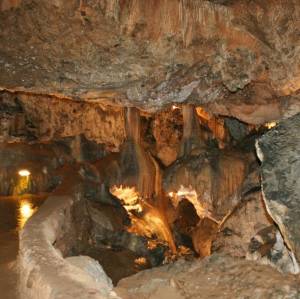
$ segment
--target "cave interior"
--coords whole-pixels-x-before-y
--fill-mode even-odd
[[[43,202],[59,196],[68,196],[76,199],[71,212],[71,226],[52,244],[63,258],[88,256],[99,262],[121,298],[221,298],[299,298],[300,216],[299,210],[300,122],[300,5],[299,0],[271,1],[266,5],[259,1],[137,0],[70,0],[66,1],[0,0],[0,209],[11,200],[20,200],[18,226],[21,231],[29,218],[36,213]],[[264,290],[257,296],[243,294],[243,287],[235,293],[223,294],[217,282],[206,289],[204,279],[188,276],[189,270],[198,264],[215,278],[223,275],[217,272],[223,267],[225,275],[237,267],[241,276],[248,271],[254,275],[256,265],[267,267],[258,279],[262,283],[270,277],[275,277],[268,287],[283,278],[288,288],[278,288],[279,296]],[[150,288],[144,293],[136,288],[154,277],[164,277],[164,272],[183,273],[180,282],[192,288],[196,285],[202,290],[183,294],[184,287],[171,278],[169,286],[159,286],[159,293]]]

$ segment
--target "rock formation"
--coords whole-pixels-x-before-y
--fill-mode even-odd
[[[298,298],[299,294],[299,277],[284,276],[278,272],[274,272],[268,267],[256,264],[252,262],[234,259],[227,256],[218,255],[214,255],[206,259],[190,262],[179,261],[171,266],[166,266],[145,271],[128,278],[122,279],[115,290],[118,295],[124,299],[139,298],[147,299],[162,298],[162,299],[173,298],[179,299],[186,298],[235,298],[239,299],[246,298]]]
[[[299,114],[281,123],[266,134],[258,141],[257,146],[258,155],[262,163],[262,184],[265,204],[269,213],[277,224],[289,249],[294,253],[299,263],[300,260],[300,244],[298,224],[299,216],[299,203],[300,187],[299,182],[300,168],[300,163],[299,159],[300,155],[299,149],[300,141],[299,131],[300,125],[300,116]]]

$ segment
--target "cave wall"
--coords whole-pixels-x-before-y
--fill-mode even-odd
[[[115,108],[110,106],[106,107],[96,103],[97,104],[75,102],[66,100],[66,101],[54,98],[36,97],[21,95],[20,100],[26,115],[37,127],[37,135],[40,140],[49,140],[61,137],[73,136],[82,134],[88,139],[96,142],[105,144],[108,149],[112,150],[117,150],[125,138],[124,121],[123,113],[121,108]]]
[[[3,11],[18,7],[21,4],[22,0],[1,0],[0,3],[0,11]]]
[[[66,99],[59,99],[55,97],[47,96],[39,96],[27,94],[13,94],[3,92],[0,96],[0,107],[2,131],[4,142],[8,140],[10,135],[15,137],[22,136],[26,139],[31,138],[43,142],[47,142],[77,135],[84,135],[86,139],[96,142],[98,144],[105,144],[108,151],[117,151],[125,138],[125,127],[123,109],[111,106],[104,106],[98,103],[86,103],[73,101]]]

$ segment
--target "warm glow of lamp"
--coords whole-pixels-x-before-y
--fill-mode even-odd
[[[33,210],[30,204],[26,203],[22,205],[20,209],[21,214],[23,218],[28,218],[33,214]]]
[[[30,217],[34,214],[35,210],[35,209],[31,203],[25,200],[21,200],[20,203],[19,210],[19,214],[18,218],[19,222],[19,227],[22,228]]]
[[[23,170],[19,170],[18,174],[22,177],[26,177],[30,176],[31,173],[29,173],[31,172],[26,169],[21,169]]]
[[[25,169],[22,169],[18,171],[18,175],[19,175],[18,181],[14,188],[13,194],[16,195],[22,194],[27,192],[30,185],[31,178],[30,177],[31,174],[29,170]]]

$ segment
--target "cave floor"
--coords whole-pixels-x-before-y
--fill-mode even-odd
[[[17,261],[18,245],[18,232],[15,230],[11,230],[3,233],[1,230],[0,237],[0,290],[2,299],[14,299],[19,297],[17,293],[18,277],[17,264],[16,259]],[[0,226],[2,226],[2,222],[3,216],[1,216],[0,222]]]
[[[19,246],[18,245],[18,235],[20,230],[28,219],[44,201],[44,197],[38,196],[24,195],[26,196],[14,197],[0,197],[0,299],[15,299],[19,298],[18,289],[18,280],[19,280],[17,259]]]

